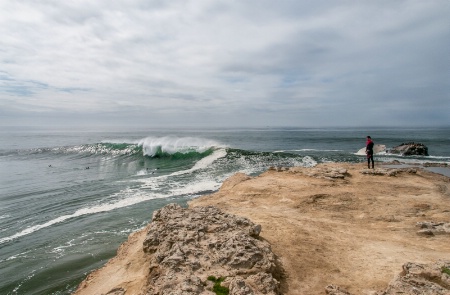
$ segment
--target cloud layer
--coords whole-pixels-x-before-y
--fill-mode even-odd
[[[327,126],[382,125],[450,125],[450,65],[448,54],[450,47],[450,5],[447,0],[425,1],[213,1],[207,0],[185,1],[149,1],[145,0],[119,1],[0,1],[0,124],[8,125],[37,123],[48,124],[98,124],[188,126]]]

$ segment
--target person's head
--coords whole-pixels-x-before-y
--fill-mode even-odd
[[[371,139],[371,137],[369,136],[367,136],[367,139]]]

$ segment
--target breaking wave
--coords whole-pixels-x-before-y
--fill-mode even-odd
[[[212,153],[216,149],[225,146],[215,141],[201,138],[189,137],[178,137],[168,136],[166,137],[148,137],[138,140],[130,140],[126,141],[120,140],[108,140],[98,143],[87,144],[47,148],[37,148],[25,150],[17,150],[0,153],[0,156],[5,156],[14,155],[18,156],[45,155],[55,156],[60,155],[76,155],[84,157],[94,155],[127,156],[134,155],[139,156],[156,157],[160,158],[164,157],[181,158],[185,158],[201,156],[202,157]]]

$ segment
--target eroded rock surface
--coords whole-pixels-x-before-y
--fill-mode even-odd
[[[441,260],[431,264],[421,264],[409,262],[403,265],[403,271],[390,282],[386,290],[377,292],[373,295],[385,295],[408,294],[435,295],[450,295],[450,261]],[[325,290],[327,295],[351,295],[350,293],[338,286],[330,285]]]
[[[286,170],[280,170],[280,169],[276,171],[287,171],[290,173],[300,173],[307,176],[322,179],[320,178],[333,180],[334,179],[343,179],[347,176],[349,175],[347,171],[347,169],[339,167],[332,167],[322,166],[320,167],[314,167],[307,169],[301,168],[303,167],[298,167],[286,168]]]
[[[389,285],[386,291],[379,293],[379,295],[410,294],[437,295],[450,295],[450,276],[447,271],[450,271],[450,261],[439,261],[433,264],[419,264],[410,262],[403,265],[403,272],[395,278]]]
[[[418,222],[417,225],[420,229],[418,232],[418,234],[429,236],[431,236],[443,234],[450,234],[450,223],[443,222],[439,222],[427,221],[425,222]]]
[[[413,168],[379,168],[375,169],[364,169],[360,171],[361,174],[370,175],[377,175],[396,176],[402,173],[416,174],[417,173],[417,169]]]
[[[268,243],[258,238],[262,226],[256,225],[246,218],[227,214],[212,206],[189,209],[185,209],[176,204],[170,204],[155,212],[145,240],[143,244],[145,252],[152,255],[146,294],[172,294],[176,290],[185,294],[211,294],[211,287],[207,279],[210,276],[226,278],[222,285],[230,289],[230,294],[278,294],[278,281],[273,277],[276,270],[275,257]]]

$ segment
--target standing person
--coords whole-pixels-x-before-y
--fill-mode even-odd
[[[368,164],[368,169],[370,169],[370,162],[372,162],[372,169],[374,169],[374,164],[373,151],[374,143],[369,135],[368,137],[367,135],[366,148],[366,152]]]

